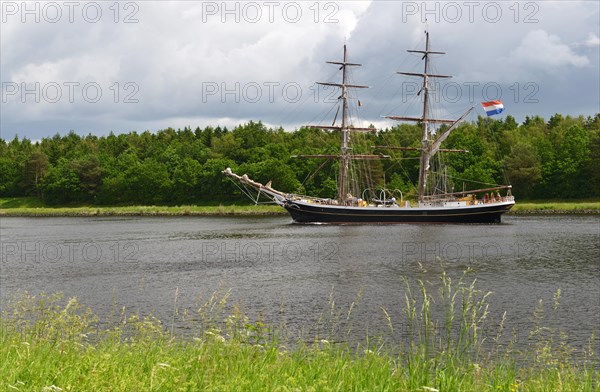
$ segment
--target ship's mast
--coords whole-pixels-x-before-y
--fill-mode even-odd
[[[430,140],[429,123],[443,123],[452,124],[449,130],[453,129],[456,125],[464,116],[464,115],[458,120],[433,119],[428,117],[429,97],[429,78],[451,78],[451,76],[445,75],[429,74],[429,56],[432,54],[445,54],[445,52],[430,51],[429,33],[425,30],[426,39],[425,50],[408,50],[408,52],[423,54],[424,66],[424,73],[396,72],[400,74],[419,77],[423,77],[423,83],[421,91],[423,94],[423,109],[421,117],[413,117],[385,116],[388,118],[396,120],[421,122],[422,126],[421,149],[419,174],[418,191],[418,202],[425,202],[427,180],[431,158],[439,149],[439,145],[443,140],[438,139],[432,144]],[[431,147],[437,143],[437,147],[435,150]]]
[[[310,128],[329,129],[340,130],[341,137],[340,150],[340,155],[298,155],[295,157],[308,158],[338,158],[340,161],[340,166],[338,192],[338,200],[341,205],[345,203],[348,186],[348,180],[349,164],[351,160],[362,159],[381,159],[382,155],[352,155],[350,152],[349,142],[350,132],[376,132],[376,128],[363,128],[355,127],[349,124],[348,95],[349,88],[368,88],[368,86],[356,85],[348,84],[347,67],[356,66],[361,66],[361,64],[347,62],[347,49],[345,44],[344,46],[343,62],[326,61],[330,64],[339,65],[342,72],[342,84],[334,83],[318,82],[319,85],[337,87],[341,89],[341,94],[339,98],[342,110],[341,126],[335,126],[335,120],[333,126],[312,125],[306,126]]]
[[[420,203],[424,200],[427,177],[429,166],[429,160],[426,153],[428,147],[429,135],[427,115],[428,105],[428,82],[429,74],[428,76],[429,56],[429,34],[426,30],[426,46],[424,54],[423,92],[424,95],[423,100],[422,127],[421,151],[418,190],[418,199]]]
[[[346,197],[346,183],[348,175],[349,162],[348,153],[348,140],[349,136],[347,127],[348,105],[348,99],[347,92],[348,94],[346,67],[348,66],[347,59],[347,48],[345,44],[344,47],[343,64],[341,65],[342,73],[342,92],[341,96],[342,104],[341,136],[340,167],[340,183],[338,200],[343,201]]]

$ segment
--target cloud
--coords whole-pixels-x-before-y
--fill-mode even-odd
[[[43,4],[38,4],[39,15],[28,15],[24,23],[16,2],[17,13],[4,15],[1,27],[2,112],[0,130],[3,134],[52,133],[72,129],[105,133],[111,130],[136,130],[151,125],[154,129],[171,126],[170,122],[207,125],[240,123],[249,119],[265,119],[290,105],[285,100],[283,88],[286,84],[301,85],[306,96],[314,76],[322,67],[322,50],[329,42],[340,45],[350,37],[361,15],[369,7],[370,1],[321,4],[292,2],[252,3],[252,7],[242,2],[155,2],[133,3],[135,8],[122,8],[118,18],[112,3],[93,3],[102,8],[102,19],[90,24],[83,16],[81,7],[71,17],[65,8],[59,23],[47,22]],[[219,92],[205,100],[203,89],[207,83],[218,86]],[[101,89],[102,97],[96,102],[93,89],[83,90],[89,82]],[[259,86],[262,99],[257,103],[246,101],[256,93],[255,86]],[[137,23],[122,23],[126,16],[133,16]],[[135,103],[124,102],[130,92]],[[56,103],[57,89],[62,98]],[[262,15],[257,22],[257,9]]]
[[[583,42],[584,47],[585,46],[592,47],[600,46],[600,37],[597,35],[591,32],[587,34],[589,35],[588,36],[587,40]]]
[[[564,44],[558,36],[550,34],[539,28],[528,33],[523,39],[518,47],[511,52],[509,60],[514,64],[521,64],[524,66],[544,71],[567,66],[581,67],[589,65],[591,61],[586,57],[575,54],[568,45]]]
[[[38,83],[52,96],[56,82],[61,86],[64,99],[59,102],[34,102],[30,93],[25,104],[21,93],[2,98],[0,128],[4,136],[18,134],[36,138],[70,130],[98,133],[165,128],[171,126],[232,125],[254,120],[291,129],[321,119],[332,120],[332,113],[327,114],[333,104],[323,98],[337,98],[340,92],[316,88],[315,81],[339,82],[338,68],[324,61],[341,61],[343,43],[348,45],[349,61],[364,64],[351,70],[351,81],[373,87],[355,92],[363,104],[360,117],[367,123],[382,123],[381,114],[413,114],[421,105],[410,106],[403,92],[414,79],[396,75],[395,71],[422,71],[420,56],[405,53],[405,49],[421,49],[424,44],[423,12],[436,9],[433,3],[351,1],[325,2],[280,2],[193,2],[124,2],[116,24],[113,2],[96,2],[102,9],[102,19],[95,24],[82,20],[82,7],[77,8],[72,24],[65,9],[60,23],[47,23],[43,18],[34,24],[31,15],[24,24],[20,14],[10,15],[0,26],[2,84]],[[517,16],[514,3],[494,2],[502,8],[501,19],[491,23],[481,4],[471,12],[462,2],[451,3],[462,8],[462,17],[457,22],[441,2],[438,15],[427,18],[433,49],[448,52],[431,63],[435,72],[456,76],[448,81],[457,84],[463,93],[461,102],[448,98],[451,114],[482,100],[485,83],[495,83],[503,90],[503,99],[512,99],[511,113],[519,119],[531,114],[588,114],[598,108],[598,2],[540,3],[538,8],[522,5]],[[82,88],[92,81],[102,89],[102,100],[89,103]],[[283,91],[286,85],[301,87],[302,100],[289,100],[295,89]],[[79,82],[74,91],[74,103],[67,100],[69,89],[64,83]],[[202,96],[207,83],[220,89],[214,95]],[[302,17],[293,21],[296,5],[302,6]],[[255,23],[255,6],[262,7],[262,18]],[[251,102],[258,84],[262,98],[257,102]],[[412,4],[423,11],[414,15],[406,10]],[[133,90],[137,103],[123,102]],[[121,23],[126,16],[136,17],[137,23]],[[535,10],[536,23],[525,23]],[[538,104],[523,101],[530,98],[540,100]],[[267,4],[275,4],[271,16]],[[123,7],[136,3],[139,9]],[[124,85],[135,82],[136,89]]]

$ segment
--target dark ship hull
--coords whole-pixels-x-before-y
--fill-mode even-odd
[[[390,224],[413,223],[467,223],[492,224],[501,222],[501,215],[510,210],[515,204],[514,197],[508,196],[481,200],[471,199],[467,201],[441,201],[422,204],[418,207],[412,207],[402,202],[403,208],[396,204],[387,205],[349,206],[340,206],[330,199],[320,199],[296,195],[286,194],[270,187],[249,179],[247,175],[239,176],[228,168],[222,172],[232,178],[259,191],[287,210],[296,223],[356,224]]]
[[[510,210],[514,204],[514,201],[499,202],[471,206],[451,207],[402,208],[396,207],[350,207],[312,204],[298,201],[285,200],[282,205],[290,214],[295,222],[300,223],[356,224],[389,224],[412,223],[477,223],[481,224],[500,223],[502,214]]]

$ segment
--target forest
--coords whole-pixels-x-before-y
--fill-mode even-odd
[[[272,129],[259,122],[252,121],[229,130],[221,127],[166,129],[154,132],[80,136],[72,131],[64,135],[59,134],[34,142],[26,138],[0,139],[0,197],[36,196],[49,205],[162,205],[235,203],[246,199],[233,182],[220,172],[228,167],[263,183],[272,181],[273,187],[281,191],[335,198],[337,159],[300,159],[293,155],[339,153],[339,132],[308,128],[287,131],[281,128]],[[456,180],[455,188],[476,186],[480,182],[513,185],[512,194],[519,200],[596,198],[600,196],[600,113],[590,117],[553,115],[548,121],[538,116],[527,117],[520,125],[511,115],[501,119],[479,117],[474,121],[462,123],[443,144],[446,149],[467,149],[468,153],[447,154],[444,159],[449,174]],[[378,187],[401,190],[406,197],[414,197],[418,174],[418,151],[374,151],[390,158],[368,162]],[[421,129],[419,125],[400,125],[359,136],[367,147],[391,145],[410,147],[419,147]]]

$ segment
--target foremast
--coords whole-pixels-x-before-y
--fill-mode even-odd
[[[449,75],[429,74],[429,67],[430,55],[442,55],[446,52],[430,51],[429,31],[425,31],[426,39],[425,50],[407,50],[407,52],[423,54],[424,66],[424,73],[396,72],[399,74],[423,78],[422,90],[418,93],[423,93],[423,108],[421,117],[384,116],[388,118],[401,121],[412,121],[421,122],[422,126],[422,134],[421,138],[419,175],[418,186],[418,199],[419,203],[425,202],[426,194],[427,181],[430,165],[430,160],[440,149],[440,145],[449,135],[462,119],[468,115],[473,108],[473,106],[457,120],[453,120],[429,118],[428,114],[429,104],[429,78],[449,78],[453,77]],[[431,138],[431,133],[428,126],[431,123],[451,124],[447,130],[434,141]],[[466,152],[463,150],[455,150],[458,152]]]
[[[348,62],[347,57],[347,48],[344,44],[343,62],[331,61],[327,61],[328,64],[339,65],[342,72],[342,83],[316,82],[320,85],[325,86],[337,87],[341,89],[341,94],[339,98],[342,111],[341,122],[339,126],[334,125],[336,121],[335,117],[332,126],[312,125],[308,125],[307,128],[329,129],[340,130],[341,141],[339,155],[299,155],[295,157],[308,158],[338,158],[340,162],[338,193],[337,197],[340,204],[345,204],[347,195],[349,170],[350,161],[357,159],[380,159],[381,155],[357,155],[351,154],[351,149],[349,146],[350,132],[376,132],[376,128],[361,128],[352,126],[349,122],[348,91],[352,88],[368,88],[368,86],[348,84],[347,67],[353,67],[362,66],[362,64]]]

